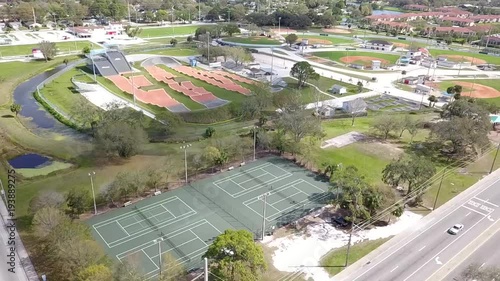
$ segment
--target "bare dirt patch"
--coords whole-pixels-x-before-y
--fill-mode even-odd
[[[332,45],[332,42],[324,39],[310,38],[302,38],[298,37],[300,38],[296,41],[300,41],[299,42],[303,39],[307,39],[309,44],[317,44],[328,45]]]
[[[323,29],[324,32],[335,33],[346,34],[350,34],[351,32],[350,30],[335,28],[331,28],[329,29]]]
[[[471,94],[470,92],[462,93],[462,95],[469,96],[476,98],[495,98],[500,97],[500,91],[497,90],[491,87],[490,87],[476,83],[474,84],[470,82],[468,82],[456,81],[455,83],[465,88],[473,89]]]
[[[353,63],[356,64],[361,64],[367,66],[371,66],[373,60],[377,60],[381,61],[381,63],[385,65],[389,64],[391,63],[387,60],[379,58],[366,56],[348,56],[340,58],[340,61],[347,64]]]
[[[455,55],[441,55],[438,57],[445,57],[453,61],[458,62],[462,61],[466,61],[470,62],[475,65],[483,64],[487,64],[488,63],[484,60],[478,58],[465,56]]]
[[[271,29],[271,31],[277,33],[279,32],[284,33],[284,32],[289,33],[297,33],[297,31],[293,29],[285,28],[287,27],[283,28],[283,27],[280,29]]]
[[[408,48],[409,46],[408,44],[404,43],[398,43],[396,42],[392,44],[394,45],[394,46],[402,48]]]

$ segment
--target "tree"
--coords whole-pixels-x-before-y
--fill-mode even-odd
[[[453,279],[459,281],[486,281],[499,280],[500,274],[500,267],[492,266],[486,266],[475,263],[472,263],[466,268],[461,272],[460,277]]]
[[[172,38],[170,41],[170,44],[174,47],[177,45],[178,41],[176,38]]]
[[[216,131],[213,127],[207,127],[207,129],[205,131],[204,136],[205,138],[209,138],[213,137]]]
[[[82,53],[85,55],[90,54],[91,50],[91,47],[90,46],[86,46],[82,49]]]
[[[64,59],[63,62],[65,65],[66,67],[68,65],[69,61],[68,59]]]
[[[129,37],[133,37],[134,38],[138,36],[139,36],[142,31],[142,28],[138,27],[133,28],[129,25],[128,24],[125,28],[125,32]]]
[[[298,40],[298,36],[296,34],[292,33],[292,34],[287,35],[285,38],[286,43],[290,45],[290,47]]]
[[[76,218],[87,210],[90,205],[91,199],[90,193],[86,190],[78,189],[71,189],[66,196],[66,202],[69,209],[68,212],[69,215]]]
[[[113,279],[112,276],[112,272],[110,268],[105,265],[101,264],[97,264],[99,265],[91,265],[87,267],[80,271],[76,277],[76,281],[108,281]]]
[[[10,107],[10,110],[11,112],[16,114],[16,116],[21,112],[22,106],[19,104],[14,103],[14,105],[13,103]]]
[[[317,118],[309,113],[308,111],[303,110],[301,111],[286,111],[281,113],[277,121],[277,127],[281,129],[286,133],[290,134],[292,138],[295,143],[299,143],[304,137],[309,136],[317,136],[321,135],[322,131],[320,119]]]
[[[40,209],[47,208],[62,209],[63,205],[64,205],[65,201],[64,195],[58,192],[49,190],[49,191],[40,192],[31,199],[29,203],[28,211],[31,215],[37,213]]]
[[[398,120],[392,116],[388,115],[382,115],[376,117],[372,125],[373,129],[374,129],[379,133],[383,135],[385,141],[387,139],[390,133],[398,128]]]
[[[300,62],[295,63],[290,72],[290,75],[298,79],[298,87],[300,88],[305,85],[305,83],[310,79],[317,80],[321,77],[307,61],[302,61]]]
[[[235,24],[225,24],[222,30],[230,36],[231,36],[236,33],[240,33],[240,31],[239,27]]]
[[[167,253],[162,255],[162,259],[163,265],[161,274],[159,277],[159,281],[177,281],[181,280],[185,277],[186,273],[186,271],[182,263],[181,263],[173,256],[169,253]]]
[[[413,188],[418,187],[423,190],[426,186],[422,185],[435,174],[436,168],[432,162],[424,157],[415,155],[403,156],[396,160],[394,160],[386,166],[382,172],[382,181],[385,183],[395,187],[405,183],[407,184],[407,195],[413,196]],[[416,195],[417,197],[422,196],[420,190]]]
[[[46,62],[53,59],[55,57],[57,49],[56,48],[56,44],[53,42],[46,41],[42,41],[39,45],[39,48],[44,57]]]
[[[438,101],[437,97],[435,95],[431,95],[428,99],[429,103],[429,107],[434,107],[436,102]]]
[[[229,229],[215,239],[214,243],[210,245],[203,257],[212,261],[210,266],[212,274],[219,278],[225,280],[255,281],[260,280],[261,274],[267,267],[264,257],[263,250],[261,246],[254,242],[253,234],[245,230],[233,230]]]
[[[51,207],[46,207],[38,210],[35,214],[33,218],[32,226],[35,234],[39,237],[44,237],[50,234],[51,231],[61,223],[66,222],[70,219],[59,209]]]
[[[358,81],[357,84],[357,89],[358,93],[361,93],[363,90],[363,83],[360,81]]]
[[[119,156],[123,158],[128,158],[138,153],[141,145],[147,143],[147,136],[143,128],[137,125],[130,124],[124,121],[110,121],[98,126],[95,135],[96,148],[104,152],[109,155],[117,154]]]

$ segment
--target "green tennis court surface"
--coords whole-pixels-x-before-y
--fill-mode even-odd
[[[97,241],[103,245],[109,255],[121,261],[128,261],[139,266],[147,278],[153,279],[159,274],[160,250],[162,255],[169,253],[182,262],[189,269],[203,266],[201,257],[215,238],[227,228],[250,230],[259,238],[262,232],[262,218],[264,203],[264,194],[266,194],[266,232],[272,227],[287,224],[301,217],[314,208],[321,207],[332,197],[327,191],[329,183],[315,180],[315,175],[286,160],[272,157],[259,160],[217,175],[142,201],[130,206],[111,211],[90,219],[88,223],[92,226],[93,234]]]

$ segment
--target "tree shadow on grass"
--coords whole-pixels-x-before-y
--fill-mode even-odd
[[[7,115],[3,115],[0,117],[5,118],[13,118],[16,116],[9,114],[5,114]]]

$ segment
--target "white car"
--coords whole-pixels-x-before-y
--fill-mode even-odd
[[[454,235],[458,234],[464,227],[464,225],[460,224],[455,224],[455,225],[448,229],[448,233]]]

